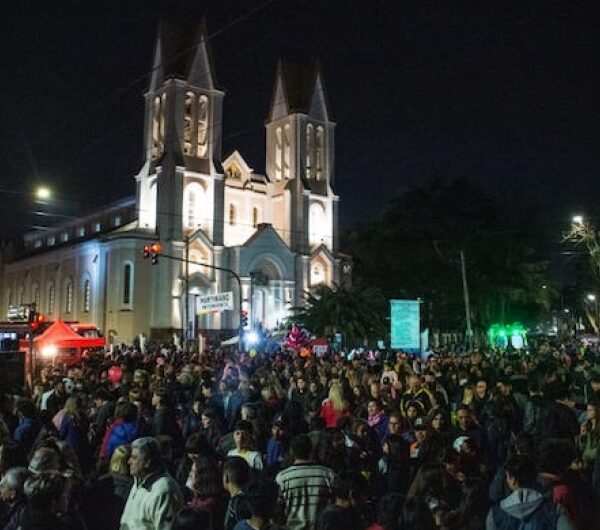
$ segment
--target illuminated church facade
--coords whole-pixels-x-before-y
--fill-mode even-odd
[[[224,92],[217,87],[204,28],[185,33],[162,24],[157,35],[152,73],[145,99],[144,164],[135,178],[135,196],[118,201],[92,215],[50,229],[25,234],[25,254],[3,265],[1,286],[3,307],[33,302],[50,319],[96,323],[113,341],[131,342],[140,332],[151,338],[183,333],[188,338],[238,328],[240,300],[251,324],[274,329],[289,316],[290,309],[303,303],[305,292],[320,284],[337,285],[349,269],[338,250],[338,221],[339,199],[333,188],[335,123],[331,122],[320,69],[316,65],[308,69],[280,62],[277,68],[273,94],[266,124],[265,174],[257,174],[238,150],[223,158],[221,151]],[[203,313],[198,309],[198,296],[233,291],[234,310]],[[160,241],[164,253],[194,262],[189,264],[160,257],[155,266],[142,256],[145,242]],[[227,271],[211,269],[202,263],[233,270],[241,277],[241,298],[237,282]]]

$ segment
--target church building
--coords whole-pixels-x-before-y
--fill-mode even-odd
[[[303,304],[305,293],[319,284],[340,285],[346,266],[338,250],[338,222],[339,198],[333,189],[335,124],[331,121],[319,65],[307,69],[281,61],[277,65],[271,107],[266,110],[265,174],[255,173],[250,162],[236,150],[224,157],[221,152],[224,93],[217,85],[204,25],[187,32],[161,23],[157,36],[151,77],[145,97],[144,162],[131,184],[135,195],[112,204],[88,216],[24,235],[24,252],[2,266],[0,301],[5,315],[9,306],[33,303],[49,319],[95,323],[113,341],[130,342],[141,333],[150,338],[170,338],[174,333],[190,339],[203,335],[236,333],[241,310],[248,312],[249,325],[273,329],[285,321],[293,307]],[[233,309],[217,312],[204,311],[200,302],[206,295],[233,292]],[[159,240],[163,253],[184,260],[180,261],[160,257],[154,266],[143,254],[144,244]],[[233,269],[241,279],[241,294],[235,277],[223,269]]]

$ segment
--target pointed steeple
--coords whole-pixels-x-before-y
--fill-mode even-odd
[[[208,35],[204,19],[200,24],[194,23],[183,24],[161,21],[158,28],[152,71],[149,88],[151,92],[157,90],[169,78],[185,79],[191,86],[211,90],[215,89],[216,83],[208,45]]]
[[[317,68],[317,72],[312,95],[308,114],[313,118],[325,122],[329,121],[329,115],[326,95],[322,78],[320,64]]]
[[[151,77],[150,75],[149,91],[154,92],[161,86],[164,80],[163,62],[162,43],[160,25],[159,27],[156,40]]]
[[[269,118],[271,121],[280,119],[288,115],[289,111],[283,71],[282,61],[280,59],[278,63],[275,84],[271,105],[270,115]]]
[[[195,50],[190,65],[187,80],[190,85],[200,88],[211,90],[215,88],[215,81],[210,52],[208,46],[208,35],[206,22],[204,18],[201,23],[195,40],[196,44]]]

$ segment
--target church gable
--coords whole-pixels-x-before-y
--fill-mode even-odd
[[[226,178],[229,180],[234,180],[244,182],[250,180],[253,172],[253,170],[247,163],[239,152],[236,150],[224,160],[222,165],[224,169]]]
[[[294,259],[294,255],[285,243],[270,224],[261,224],[258,228],[254,235],[242,245],[240,255],[240,269],[242,276],[249,275],[253,264],[262,260],[270,260],[276,263],[281,270],[282,279],[293,279],[295,274]]]

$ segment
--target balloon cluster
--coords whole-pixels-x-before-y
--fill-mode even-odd
[[[293,325],[284,343],[284,348],[293,350],[297,352],[306,347],[310,345],[311,339],[309,332],[305,329],[300,329],[297,325]]]

